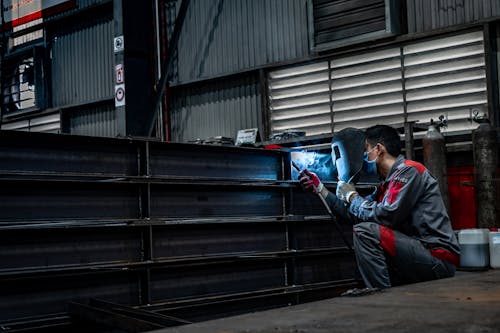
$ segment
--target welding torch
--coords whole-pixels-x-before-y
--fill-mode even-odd
[[[320,199],[325,208],[329,214],[332,218],[334,217],[333,213],[329,205],[326,201],[326,200],[319,191],[315,191]],[[291,162],[293,167],[300,173],[301,171],[300,167],[292,160]]]
[[[329,205],[326,201],[326,200],[319,191],[315,191],[331,218],[334,222],[336,221],[335,215],[333,213]],[[351,245],[347,240],[344,235],[342,231],[339,227],[337,223],[335,223],[334,224],[334,225],[337,230],[337,231],[349,250],[353,250]],[[292,160],[291,162],[293,167],[300,173],[302,171],[298,165]]]

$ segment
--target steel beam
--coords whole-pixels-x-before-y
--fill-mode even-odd
[[[67,314],[68,304],[73,302],[73,312],[82,318],[92,317],[103,324],[119,326],[129,322],[140,330],[149,326],[155,317],[151,312],[187,319],[204,317],[197,312],[203,308],[207,315],[220,316],[231,313],[236,303],[239,311],[258,309],[257,300],[264,300],[276,306],[300,301],[306,292],[312,297],[321,297],[321,287],[356,284],[354,257],[319,201],[302,191],[297,182],[291,180],[290,158],[287,152],[233,147],[179,144],[128,138],[97,138],[0,131],[0,283],[4,292],[0,293],[0,325],[11,327],[41,327],[45,325],[65,325],[64,321],[49,321]],[[84,302],[96,298],[115,304],[113,311]],[[342,225],[342,234],[350,239],[352,226]],[[147,306],[154,303],[166,305],[157,311]],[[173,307],[183,313],[181,317],[169,312]],[[191,299],[207,307],[187,305]],[[138,314],[137,308],[150,312]]]

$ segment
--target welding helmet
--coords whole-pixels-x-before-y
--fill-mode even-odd
[[[332,142],[332,153],[331,151],[333,165],[336,168],[339,179],[345,182],[355,183],[359,180],[360,174],[363,164],[363,159],[365,148],[365,135],[363,131],[353,128],[346,128],[334,134]]]

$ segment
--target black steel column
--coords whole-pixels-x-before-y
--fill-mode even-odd
[[[4,104],[4,89],[3,84],[4,78],[3,80],[4,73],[3,71],[5,55],[5,48],[7,43],[6,40],[6,29],[2,29],[0,37],[0,125],[2,124],[4,109],[3,110]],[[2,28],[4,26],[5,22],[4,9],[3,11],[4,5],[4,0],[0,0],[0,5],[1,9],[0,16]]]
[[[115,40],[114,39],[115,62],[115,106],[117,111],[118,125],[118,131],[120,135],[147,136],[148,119],[145,115],[149,113],[152,108],[154,79],[154,4],[152,0],[139,2],[131,0],[113,0],[114,12]]]

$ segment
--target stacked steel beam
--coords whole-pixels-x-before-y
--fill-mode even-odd
[[[286,152],[234,147],[181,144],[126,138],[103,138],[34,133],[0,131],[0,308],[0,327],[12,332],[28,328],[67,326],[77,319],[99,324],[132,327],[139,322],[140,331],[258,309],[280,306],[335,295],[356,283],[354,258],[319,202],[299,188],[298,184],[290,179],[290,156]],[[344,235],[350,240],[351,226],[343,226]]]

